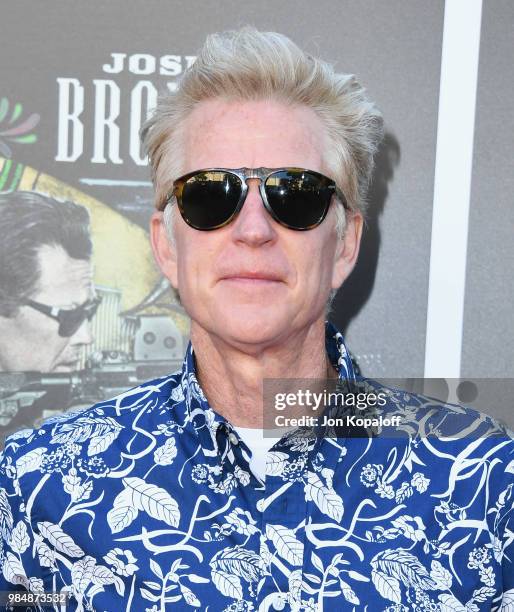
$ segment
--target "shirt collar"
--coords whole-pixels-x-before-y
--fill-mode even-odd
[[[193,347],[190,341],[187,348],[183,363],[180,379],[180,384],[185,401],[185,426],[188,422],[193,426],[197,434],[206,457],[216,457],[220,451],[220,435],[226,437],[232,430],[232,425],[211,407],[200,386],[196,374],[196,366]],[[355,381],[355,374],[351,358],[344,342],[343,335],[327,320],[325,326],[325,344],[326,352],[330,362],[337,372],[340,380]]]

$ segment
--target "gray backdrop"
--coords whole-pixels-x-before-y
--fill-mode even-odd
[[[37,143],[15,142],[6,135],[6,120],[0,124],[0,138],[9,148],[0,167],[0,191],[27,187],[15,174],[31,168],[56,180],[56,194],[68,194],[67,185],[80,191],[86,198],[94,198],[128,224],[145,230],[152,207],[148,168],[132,161],[129,150],[131,122],[134,126],[133,92],[143,81],[161,90],[178,77],[159,74],[159,57],[175,54],[182,69],[200,46],[207,33],[248,24],[285,33],[306,50],[336,64],[339,71],[356,73],[385,115],[387,135],[377,160],[377,171],[370,195],[370,215],[358,266],[337,297],[332,318],[341,329],[364,374],[378,377],[421,378],[425,370],[425,346],[439,96],[445,4],[442,0],[359,0],[283,0],[279,2],[243,2],[239,0],[143,1],[113,0],[103,3],[57,1],[41,4],[20,0],[3,13],[0,28],[3,52],[1,97],[6,97],[11,105],[22,102],[24,115],[38,113],[41,119],[32,130],[37,136]],[[512,188],[512,153],[514,80],[512,74],[514,6],[510,0],[483,2],[482,25],[463,331],[462,376],[513,377],[512,300],[514,289],[511,270],[514,259]],[[84,103],[82,152],[74,162],[58,160],[59,79],[74,79],[83,87]],[[99,109],[94,80],[111,80],[120,90],[120,113],[114,120],[119,127],[119,160],[109,156],[105,145],[106,163],[93,163],[94,118]],[[156,57],[156,73],[135,75],[125,68],[120,74],[109,74],[101,67],[112,61],[111,53],[144,54]],[[134,270],[134,282],[153,284],[139,276],[140,270]],[[35,181],[32,188],[44,190],[46,183]],[[93,242],[107,239],[95,230]],[[97,343],[89,350],[110,348]],[[127,295],[122,282],[116,290]],[[136,306],[127,298],[125,307]]]
[[[480,61],[479,67],[470,217],[463,337],[462,376],[473,377],[514,377],[514,113],[514,64],[514,3],[509,0],[486,1],[483,8]]]

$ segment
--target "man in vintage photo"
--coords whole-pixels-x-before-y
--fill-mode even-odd
[[[30,371],[49,372],[70,372],[78,369],[82,348],[91,344],[93,340],[89,322],[98,305],[94,294],[91,256],[92,248],[89,225],[89,213],[85,207],[69,202],[60,202],[46,195],[33,192],[16,191],[0,195],[0,328],[0,372]]]
[[[157,209],[151,220],[151,240],[157,263],[174,288],[191,320],[191,340],[180,371],[139,386],[76,415],[53,418],[36,431],[26,430],[9,437],[1,464],[0,523],[3,545],[0,591],[61,592],[72,609],[152,611],[163,610],[259,611],[376,610],[403,612],[411,610],[487,610],[514,605],[513,440],[495,421],[476,412],[388,389],[383,413],[400,418],[390,435],[330,435],[328,430],[293,429],[278,439],[263,438],[263,388],[267,380],[316,379],[352,383],[356,377],[342,336],[325,318],[333,294],[346,281],[357,260],[366,210],[366,194],[383,129],[381,114],[354,76],[336,72],[331,65],[305,53],[286,36],[248,28],[209,36],[175,91],[162,96],[142,135],[150,161]]]

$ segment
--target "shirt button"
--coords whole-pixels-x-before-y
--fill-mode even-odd
[[[234,445],[238,445],[239,440],[238,439],[237,435],[235,433],[231,432],[229,435],[229,441]]]

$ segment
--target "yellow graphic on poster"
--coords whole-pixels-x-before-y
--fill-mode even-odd
[[[153,259],[147,233],[122,215],[96,199],[48,175],[40,173],[34,169],[12,161],[0,158],[0,177],[5,170],[9,171],[9,164],[14,170],[12,179],[20,177],[15,190],[24,191],[35,191],[49,195],[59,200],[69,200],[84,206],[89,210],[91,221],[91,232],[94,243],[93,259],[95,274],[95,283],[118,289],[121,293],[122,307],[125,310],[141,302],[160,278]],[[9,181],[9,190],[13,190],[13,182]],[[0,191],[2,189],[0,178]]]

